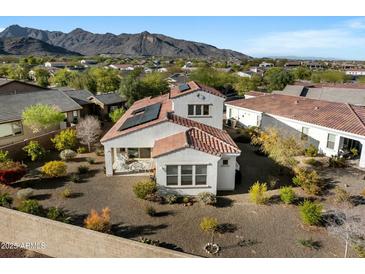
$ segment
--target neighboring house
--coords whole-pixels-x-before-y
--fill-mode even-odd
[[[365,149],[362,149],[365,142],[365,107],[342,103],[332,102],[278,94],[268,94],[264,96],[257,96],[254,98],[231,101],[226,103],[227,111],[226,110],[227,119],[235,119],[242,125],[246,127],[255,126],[265,129],[272,127],[278,128],[282,134],[297,136],[300,139],[316,146],[320,152],[328,156],[338,155],[341,150],[345,151],[353,148],[357,148],[360,154],[360,158],[359,167],[365,167]]]
[[[284,64],[284,67],[289,69],[294,68],[300,67],[301,66],[301,62],[297,61],[292,61],[288,62]]]
[[[246,78],[250,78],[255,74],[256,74],[255,72],[251,71],[243,71],[245,72],[239,71],[241,72],[236,72],[236,74],[240,77]]]
[[[240,150],[226,131],[222,130],[223,118],[223,108],[224,96],[218,91],[212,88],[201,85],[195,82],[189,83],[172,88],[169,93],[156,97],[149,97],[135,102],[127,111],[105,135],[101,140],[105,150],[106,176],[125,172],[131,169],[125,167],[144,165],[146,170],[154,170],[156,181],[161,191],[172,192],[188,195],[195,195],[201,192],[206,191],[216,194],[217,190],[233,190],[235,186],[236,157],[240,155]]]
[[[355,69],[347,69],[345,72],[346,75],[355,76],[355,77],[358,76],[364,76],[365,74],[365,69],[357,68],[353,68]]]
[[[54,68],[63,69],[69,66],[69,63],[65,62],[47,62],[43,65],[47,68]]]
[[[111,68],[116,69],[122,71],[132,71],[134,70],[134,66],[130,64],[112,64],[108,66]]]
[[[327,101],[344,103],[348,103],[356,105],[365,105],[365,84],[310,84],[303,84],[288,85],[281,91],[273,91],[273,94],[277,94],[297,96],[313,99],[323,100]]]
[[[87,90],[63,89],[64,93],[80,105],[82,109],[80,113],[82,117],[89,115],[93,115],[97,116],[101,119],[108,119],[108,114],[112,111],[117,108],[124,107],[126,100],[118,94],[113,92],[97,94],[95,95]]]
[[[80,60],[80,64],[84,66],[84,67],[88,67],[97,65],[98,61],[94,60]]]
[[[33,91],[46,90],[47,90],[47,88],[41,87],[32,83],[19,81],[17,80],[12,80],[8,79],[0,78],[0,94],[3,95],[9,94],[10,95],[20,93],[25,93]]]
[[[6,145],[21,141],[38,136],[47,132],[58,129],[72,123],[79,118],[82,107],[60,90],[46,89],[25,83],[14,81],[10,83],[0,86],[0,147]],[[65,114],[65,122],[51,129],[35,134],[22,123],[22,113],[25,108],[39,103],[53,105]],[[13,85],[13,90],[8,89]],[[23,84],[23,88],[19,87]]]
[[[161,73],[169,72],[168,71],[168,69],[163,67],[159,68],[156,70]]]
[[[173,74],[167,78],[166,79],[170,86],[170,87],[182,84],[187,82],[188,77],[186,73],[177,73]]]
[[[262,68],[267,68],[274,67],[274,64],[273,63],[263,62],[259,64],[259,67]]]

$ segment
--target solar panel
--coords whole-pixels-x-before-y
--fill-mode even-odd
[[[190,89],[190,86],[186,83],[182,84],[181,83],[178,87],[181,93],[182,92],[183,92]]]
[[[137,114],[127,119],[122,125],[119,130],[121,131],[130,128],[149,122],[157,119],[159,115],[161,107],[161,103],[157,103],[134,111],[132,114]]]

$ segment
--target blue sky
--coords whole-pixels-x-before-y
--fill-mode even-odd
[[[202,42],[214,45],[220,48],[227,48],[239,51],[256,57],[269,56],[283,56],[324,57],[365,60],[365,17],[87,17],[0,17],[0,30],[12,24],[50,30],[57,30],[67,32],[79,27],[92,32],[103,33],[109,32],[117,34],[124,33],[134,33],[146,30],[152,33],[161,33],[172,37]]]

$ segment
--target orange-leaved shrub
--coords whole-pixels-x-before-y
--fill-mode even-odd
[[[90,213],[84,221],[85,228],[101,232],[108,232],[110,229],[110,210],[107,206],[106,208],[103,208],[101,212],[97,212],[96,210],[92,209]]]

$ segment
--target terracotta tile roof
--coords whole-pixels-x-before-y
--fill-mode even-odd
[[[296,81],[294,84],[294,85],[310,87],[315,88],[331,87],[332,88],[340,88],[359,89],[365,89],[365,84],[363,83],[314,83],[308,82]]]
[[[236,145],[232,145],[221,140],[221,139],[214,136],[198,128],[193,127],[186,131],[175,134],[155,141],[155,143],[152,152],[152,156],[153,158],[168,154],[184,148],[190,148],[214,155],[219,156],[226,153],[238,154],[241,152]]]
[[[247,92],[243,95],[246,95],[256,97],[262,96],[269,95],[269,93],[254,91],[248,91],[250,92]]]
[[[211,87],[206,86],[202,84],[198,84],[198,83],[194,81],[191,81],[186,84],[188,84],[190,88],[184,91],[180,91],[179,86],[175,86],[171,88],[170,93],[170,98],[174,98],[182,96],[198,91],[204,91],[217,96],[225,98],[225,96],[219,91]]]
[[[126,112],[114,125],[102,138],[100,142],[104,142],[111,139],[145,128],[159,123],[167,120],[167,116],[168,112],[172,111],[172,103],[169,99],[169,95],[165,94],[157,97],[148,97],[135,102]],[[157,119],[151,121],[137,126],[126,129],[122,131],[119,130],[120,128],[127,119],[133,116],[133,112],[138,109],[145,107],[149,105],[155,104],[156,103],[161,103],[161,108]]]
[[[249,100],[242,99],[228,102],[227,105],[231,105],[279,116],[312,124],[334,129],[359,135],[365,136],[365,107],[361,106],[356,106],[343,103],[332,102],[285,95],[275,94],[264,96],[249,99]]]

